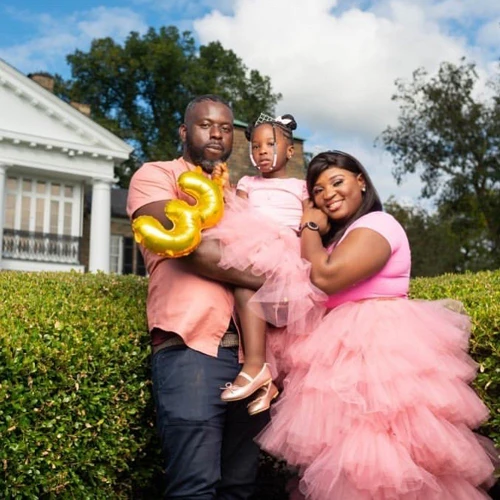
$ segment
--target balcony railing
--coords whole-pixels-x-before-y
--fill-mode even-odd
[[[4,229],[3,236],[2,254],[3,258],[8,258],[20,260],[57,263],[80,264],[80,248],[81,238],[77,237],[71,236]]]

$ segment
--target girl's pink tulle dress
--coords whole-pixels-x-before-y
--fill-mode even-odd
[[[290,346],[300,334],[309,329],[311,324],[317,323],[324,313],[324,308],[318,306],[326,301],[327,296],[309,282],[310,263],[300,257],[300,240],[297,235],[302,215],[302,201],[308,198],[305,181],[294,178],[269,179],[258,176],[245,176],[238,182],[237,189],[247,194],[248,199],[243,199],[232,193],[226,193],[225,213],[221,222],[215,227],[203,232],[203,237],[220,241],[221,254],[220,267],[252,271],[255,275],[266,275],[266,286],[256,293],[251,302],[255,313],[269,321],[267,333],[267,358],[274,378],[280,380],[289,371],[287,354]]]
[[[278,237],[263,219],[261,230],[239,218],[244,229],[226,236],[225,266],[232,265],[241,258],[243,267],[264,268],[270,277],[256,295],[256,310],[273,323],[288,323],[280,341],[270,341],[270,350],[277,357],[286,376],[280,400],[271,408],[271,422],[257,438],[262,448],[298,468],[301,476],[298,497],[314,500],[469,500],[489,498],[484,489],[491,484],[497,453],[490,442],[472,432],[488,417],[488,410],[469,385],[476,373],[476,365],[467,354],[470,329],[470,319],[461,312],[454,301],[422,301],[407,299],[410,269],[410,251],[405,231],[393,217],[382,212],[374,212],[359,219],[347,231],[362,227],[372,229],[386,238],[392,249],[390,260],[376,275],[340,293],[326,298],[309,283],[307,262],[297,259],[299,238],[283,237],[282,254],[274,254],[275,240],[268,241],[268,233]],[[262,248],[243,254],[255,239],[263,244]],[[272,273],[266,263],[276,267]]]

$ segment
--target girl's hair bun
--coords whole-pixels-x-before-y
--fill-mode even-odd
[[[297,123],[293,115],[289,114],[285,114],[281,116],[276,118],[276,122],[280,123],[287,128],[293,131],[297,128]]]

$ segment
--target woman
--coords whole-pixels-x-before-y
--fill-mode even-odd
[[[470,329],[469,318],[436,302],[409,300],[410,250],[405,231],[393,217],[383,212],[378,195],[364,167],[352,156],[339,151],[320,153],[310,163],[307,175],[307,185],[311,203],[304,211],[300,232],[302,257],[311,263],[310,278],[313,284],[328,295],[325,314],[321,322],[291,345],[287,353],[289,369],[282,397],[274,407],[270,424],[258,438],[264,449],[298,467],[301,473],[300,489],[308,500],[468,500],[489,498],[480,487],[491,480],[493,469],[492,461],[472,431],[487,418],[488,410],[468,384],[475,377],[476,365],[466,354]],[[258,294],[269,302],[272,294],[265,285]],[[283,302],[283,297],[273,296],[276,303]]]

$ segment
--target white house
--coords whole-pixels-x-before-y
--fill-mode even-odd
[[[2,209],[0,213],[0,269],[39,271],[84,270],[81,256],[82,238],[84,231],[84,191],[92,190],[92,208],[90,218],[88,271],[110,271],[111,216],[111,192],[114,181],[114,167],[129,158],[133,148],[129,145],[96,123],[83,113],[57,97],[51,92],[0,59],[0,205]]]

